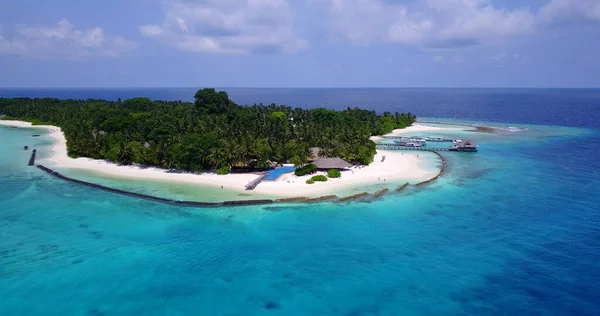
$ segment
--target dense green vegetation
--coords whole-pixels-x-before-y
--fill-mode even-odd
[[[329,169],[327,172],[329,178],[340,178],[341,176],[341,172],[339,170],[335,169]]]
[[[311,176],[311,180],[317,182],[317,181],[320,182],[327,182],[328,180],[326,176],[322,175],[316,175],[312,177]]]
[[[218,92],[213,89],[201,89],[195,95],[195,102],[169,101],[153,101],[146,98],[112,101],[90,99],[86,100],[62,100],[50,98],[0,98],[0,115],[6,115],[5,119],[18,119],[40,124],[56,125],[62,128],[68,143],[68,152],[71,157],[87,157],[110,160],[122,164],[134,163],[193,171],[199,171],[210,168],[219,168],[223,172],[233,167],[267,168],[271,162],[290,162],[300,167],[306,163],[310,146],[325,148],[323,155],[340,157],[351,163],[370,163],[375,153],[375,144],[368,138],[373,135],[379,135],[411,125],[416,119],[412,114],[386,113],[379,115],[373,111],[351,108],[341,111],[336,111],[320,108],[310,110],[273,104],[267,105],[240,106],[231,101],[225,92]]]
[[[224,165],[216,169],[216,173],[219,175],[225,175],[229,173],[230,169],[231,168],[227,165]]]
[[[313,164],[308,164],[304,166],[296,169],[294,173],[295,173],[296,176],[303,176],[307,174],[313,173],[313,172],[317,171],[317,166]]]

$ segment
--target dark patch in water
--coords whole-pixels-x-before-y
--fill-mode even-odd
[[[16,251],[16,249],[12,248],[10,249],[0,249],[0,257],[3,258],[8,258],[12,256]]]
[[[221,281],[222,280],[227,283],[232,283],[232,278],[227,276],[225,277],[221,277]]]
[[[346,314],[349,315],[355,316],[370,315],[379,315],[380,313],[380,309],[379,305],[373,304],[369,305],[360,307],[353,310]]]
[[[2,217],[3,222],[4,221],[13,223],[18,221],[21,217],[22,216],[16,215],[12,215],[10,216],[6,216]]]
[[[275,212],[279,212],[283,210],[289,209],[288,207],[276,206],[272,206],[268,207],[264,207],[263,209],[266,211]]]
[[[75,264],[79,264],[83,262],[85,260],[81,259],[77,258],[79,259],[75,259],[70,263],[74,265]]]
[[[485,176],[493,171],[493,168],[482,168],[480,169],[471,169],[465,172],[464,175],[466,177],[470,179],[477,179],[481,178]]]
[[[426,212],[427,215],[435,217],[439,215],[440,213],[437,211],[432,211],[434,210]]]
[[[93,231],[89,233],[94,237],[94,238],[99,239],[103,238],[103,233],[98,231]]]
[[[198,292],[195,288],[190,285],[179,284],[175,284],[167,283],[169,284],[164,284],[158,285],[160,284],[151,285],[148,290],[149,294],[156,297],[165,299],[174,298],[188,297],[193,296],[198,294]]]
[[[264,304],[264,308],[268,310],[279,309],[280,307],[280,305],[276,302],[273,301],[269,301]]]
[[[46,253],[56,251],[59,249],[59,246],[54,244],[43,244],[45,245],[40,245],[38,246],[38,250],[42,252],[42,253]]]
[[[98,309],[93,309],[88,312],[88,315],[91,316],[105,316],[107,315]]]
[[[287,211],[297,211],[308,210],[312,208],[309,206],[267,206],[262,208],[266,211],[268,211],[277,212],[286,210]]]
[[[77,226],[80,228],[85,229],[89,228],[89,225],[87,224],[81,224]]]
[[[178,212],[177,210],[177,215],[184,218],[189,218],[193,216],[188,212],[183,211],[179,210]]]
[[[194,239],[198,237],[198,228],[190,225],[181,225],[179,226],[170,228],[167,232],[166,236],[165,237],[169,239],[176,240],[190,240]]]
[[[292,274],[293,273],[286,273],[282,276],[286,279],[287,279],[291,278]]]
[[[404,252],[404,254],[405,256],[413,258],[416,257],[416,253],[412,251],[408,251]]]

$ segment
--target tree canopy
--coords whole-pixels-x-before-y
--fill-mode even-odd
[[[367,164],[371,162],[375,153],[375,143],[370,140],[370,136],[388,133],[397,128],[403,128],[412,124],[416,118],[410,113],[384,113],[380,116],[374,111],[354,108],[338,111],[320,108],[310,110],[274,104],[241,106],[230,100],[226,92],[213,89],[201,89],[195,94],[194,103],[178,101],[154,101],[146,98],[112,101],[92,99],[84,100],[62,100],[51,98],[0,98],[0,114],[6,115],[5,119],[16,119],[61,127],[67,140],[68,152],[71,157],[87,157],[110,160],[122,164],[139,164],[193,171],[222,167],[243,167],[266,168],[272,162],[289,162],[302,166],[310,155],[309,147],[325,148],[325,155],[340,157],[349,162]]]

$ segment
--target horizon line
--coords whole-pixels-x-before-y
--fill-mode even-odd
[[[431,86],[398,87],[388,86],[374,86],[354,87],[350,86],[346,87],[315,87],[289,86],[275,87],[258,86],[254,87],[250,86],[194,86],[128,86],[124,87],[106,86],[73,87],[61,86],[41,86],[33,87],[0,87],[0,89],[201,89],[205,88],[224,89],[571,89],[575,90],[590,89],[600,89],[600,85],[596,87],[592,86],[585,87],[553,86],[543,87],[539,86],[527,87],[505,86],[476,87],[462,86],[439,87]]]

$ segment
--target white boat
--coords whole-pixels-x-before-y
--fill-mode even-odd
[[[410,138],[409,137],[408,141],[413,143],[421,145],[418,147],[422,147],[426,146],[426,140],[422,138],[414,137]]]
[[[420,143],[416,142],[408,142],[407,144],[406,142],[406,147],[415,147],[413,148],[419,147],[423,147]]]
[[[443,137],[439,137],[432,136],[428,137],[424,140],[435,142],[444,142],[444,138]]]
[[[424,147],[426,146],[426,142],[425,140],[417,139],[404,139],[406,140],[403,140],[393,141],[400,146],[413,147]],[[409,144],[414,144],[410,146],[409,145]],[[414,146],[414,145],[418,145],[419,146]]]

